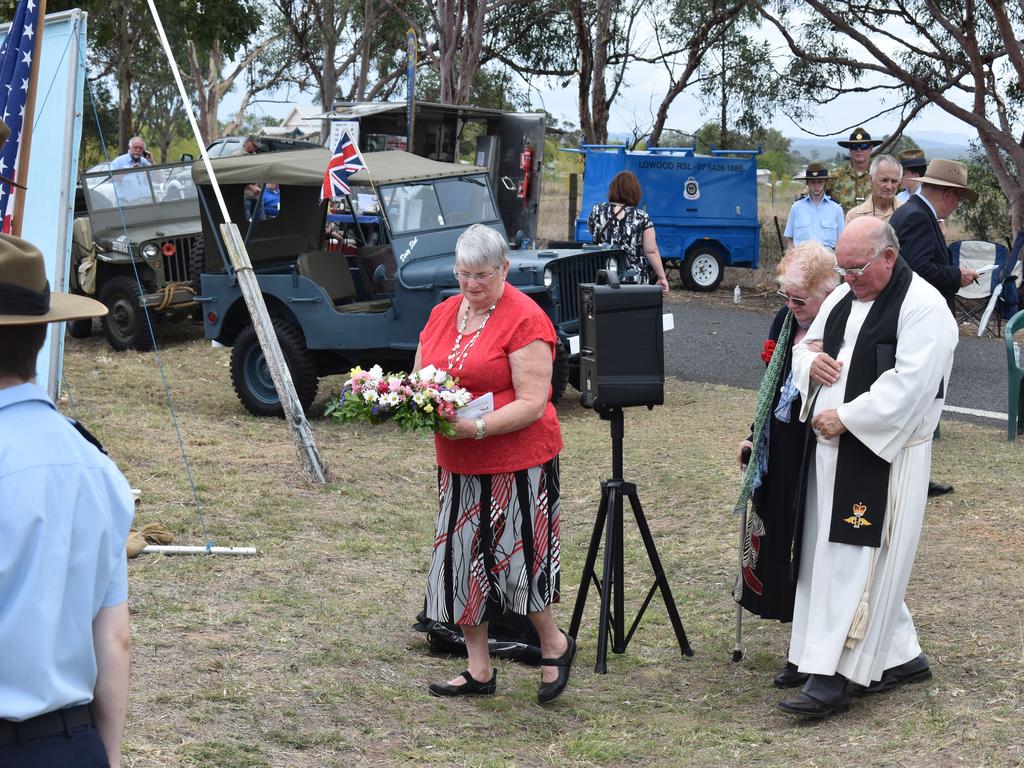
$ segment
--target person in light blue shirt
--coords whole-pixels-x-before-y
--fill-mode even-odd
[[[805,180],[808,187],[808,195],[795,202],[791,208],[784,231],[785,249],[804,242],[815,241],[834,249],[839,234],[844,226],[844,214],[841,206],[830,198],[825,192],[825,187],[830,176],[828,170],[823,164],[814,162],[808,165],[805,175],[794,177],[794,180]]]
[[[153,165],[146,157],[146,146],[144,141],[141,137],[135,136],[129,140],[128,148],[128,152],[115,158],[110,164],[110,168],[113,170],[134,167],[143,167]]]
[[[896,201],[900,204],[906,203],[913,194],[917,192],[921,184],[920,179],[924,176],[927,165],[927,161],[924,152],[919,149],[907,149],[900,152],[897,158],[903,170],[899,184],[899,191],[896,196]]]
[[[102,316],[107,308],[90,298],[49,292],[42,254],[30,242],[0,234],[0,764],[6,768],[61,766],[119,766],[128,695],[129,631],[125,542],[134,516],[134,500],[126,479],[89,434],[59,413],[45,391],[33,383],[39,353],[50,323]]]

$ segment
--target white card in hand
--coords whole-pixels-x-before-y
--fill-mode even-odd
[[[992,264],[986,265],[981,267],[976,270],[978,274],[984,274],[992,271],[998,268],[998,264]]]
[[[488,392],[471,401],[457,411],[457,417],[467,419],[476,419],[494,411],[493,397],[493,393]]]

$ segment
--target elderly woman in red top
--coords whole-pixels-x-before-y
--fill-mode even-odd
[[[529,616],[540,635],[542,657],[538,701],[548,703],[565,689],[576,648],[574,639],[556,628],[550,604],[559,601],[559,496],[558,455],[562,447],[560,427],[549,395],[556,338],[552,323],[534,301],[505,280],[509,269],[507,242],[495,230],[473,224],[456,243],[456,274],[462,292],[436,306],[420,336],[415,368],[429,364],[448,371],[476,397],[492,392],[494,410],[478,419],[457,418],[454,438],[436,437],[439,507],[434,549],[428,576],[426,614],[433,620],[458,623],[464,634],[469,658],[467,670],[448,682],[431,684],[429,690],[436,697],[495,693],[497,673],[489,661],[485,609],[505,610]]]

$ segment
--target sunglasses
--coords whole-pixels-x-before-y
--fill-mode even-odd
[[[855,150],[859,150],[861,151],[870,149],[872,145],[868,143],[858,143],[850,145],[850,149]]]
[[[791,302],[798,306],[803,306],[807,304],[807,299],[792,297],[783,290],[781,289],[777,291],[777,295],[783,298],[787,303]]]

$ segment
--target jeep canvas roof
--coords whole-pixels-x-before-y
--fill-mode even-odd
[[[272,183],[305,186],[320,186],[329,160],[332,153],[323,148],[215,158],[211,160],[218,181],[223,184],[255,184]],[[408,182],[434,178],[488,173],[487,169],[479,166],[438,162],[402,151],[369,152],[361,154],[370,172],[360,171],[352,176],[352,184],[386,184]],[[193,177],[198,184],[209,184],[209,177],[204,163],[200,160],[193,162]]]

